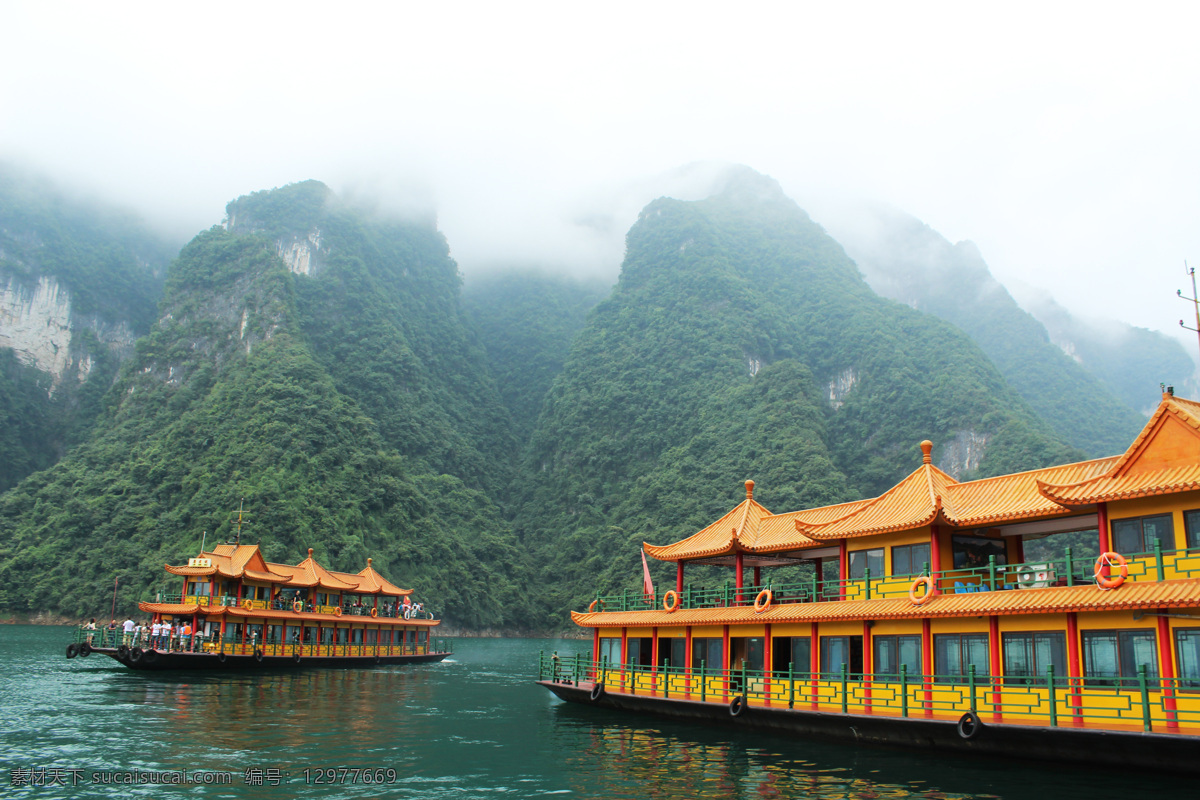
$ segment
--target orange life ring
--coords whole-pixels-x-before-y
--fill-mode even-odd
[[[932,595],[936,588],[933,578],[927,575],[918,577],[911,586],[909,592],[909,599],[915,605],[920,605],[927,601]],[[927,589],[924,595],[918,597],[916,593],[918,588],[922,584],[926,585]]]
[[[1118,553],[1112,552],[1104,552],[1097,558],[1094,568],[1094,576],[1098,586],[1104,589],[1115,589],[1121,586],[1128,577],[1129,571],[1126,559]],[[1118,575],[1104,576],[1102,567],[1115,565],[1118,567]]]
[[[598,598],[590,603],[587,609],[587,613],[594,613],[598,603],[600,605],[600,609],[603,613],[606,603],[602,600]]]
[[[244,609],[248,611],[253,609],[253,600],[248,598],[243,601],[242,606]]]
[[[773,598],[773,594],[771,589],[767,588],[761,591],[757,596],[754,602],[754,609],[756,613],[761,613],[769,609],[772,604]]]
[[[334,609],[333,614],[336,616],[340,616],[344,613],[343,612],[342,608],[339,606],[335,606]]]
[[[378,609],[373,607],[370,612],[370,616],[374,618],[375,617],[377,617],[378,613]]]
[[[301,613],[303,610],[303,603],[300,599],[293,602],[293,609],[294,613]]]
[[[663,602],[663,609],[668,613],[672,613],[679,608],[680,598],[678,592],[674,590],[669,590],[664,593]]]

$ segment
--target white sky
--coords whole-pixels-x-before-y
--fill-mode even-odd
[[[1177,320],[1191,313],[1174,291],[1186,287],[1183,260],[1200,267],[1200,3],[702,3],[453,3],[72,3],[0,0],[0,157],[137,210],[184,238],[221,220],[226,201],[251,191],[316,177],[340,192],[378,192],[390,207],[432,204],[464,274],[507,262],[533,262],[615,276],[622,237],[641,205],[675,184],[661,177],[692,162],[741,162],[773,177],[818,220],[851,197],[885,201],[922,219],[950,240],[975,240],[997,277],[1044,287],[1071,310],[1177,333]],[[617,215],[607,233],[579,226],[579,218]]]

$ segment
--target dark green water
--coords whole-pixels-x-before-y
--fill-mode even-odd
[[[656,798],[1002,798],[1194,797],[1195,785],[1181,780],[914,753],[831,745],[807,740],[689,725],[562,703],[532,682],[539,650],[573,653],[586,647],[578,641],[456,639],[456,655],[443,664],[353,671],[316,670],[219,676],[135,673],[100,655],[66,661],[67,629],[0,625],[0,763],[5,771],[3,797],[298,798],[532,798],[558,796],[606,800]],[[135,771],[223,772],[231,776],[228,785],[97,785],[93,779]],[[335,774],[333,784],[317,784],[319,770],[338,767],[369,769],[389,784],[348,783]],[[32,769],[59,769],[68,786],[12,786]]]

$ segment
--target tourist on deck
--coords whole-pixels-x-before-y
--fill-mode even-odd
[[[89,622],[85,625],[83,627],[86,632],[86,642],[89,646],[92,645],[97,628],[96,623],[94,618],[91,618]]]
[[[104,640],[103,644],[106,646],[116,646],[116,634],[119,628],[117,621],[113,618],[105,629]]]
[[[180,638],[180,649],[187,651],[192,649],[191,645],[192,631],[191,623],[185,621],[182,628]]]
[[[131,618],[127,617],[122,626],[123,630],[123,644],[128,647],[132,645],[135,632],[137,625]]]
[[[172,623],[169,621],[164,621],[162,631],[163,645],[163,649],[168,652],[172,649],[172,643],[174,631]]]
[[[162,623],[156,619],[151,626],[151,636],[148,643],[150,649],[157,649],[160,645],[162,630]]]

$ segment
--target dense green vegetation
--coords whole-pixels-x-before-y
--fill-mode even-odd
[[[499,388],[501,401],[510,414],[515,435],[523,442],[531,436],[544,398],[556,376],[561,372],[574,338],[584,326],[587,313],[611,291],[611,287],[600,281],[581,281],[531,272],[510,272],[473,279],[464,285],[463,304],[465,314],[471,318],[487,353],[490,370]]]
[[[974,474],[994,474],[1059,462],[1079,454],[1059,441],[1010,388],[969,338],[942,321],[876,297],[839,247],[769,180],[748,171],[734,176],[725,192],[700,203],[661,199],[648,206],[628,236],[626,258],[615,294],[595,309],[552,390],[530,448],[517,530],[542,566],[544,625],[562,617],[564,607],[580,608],[593,591],[637,584],[640,541],[667,543],[694,531],[738,503],[745,478],[757,480],[756,498],[775,511],[828,503],[879,493],[921,463],[917,443],[928,437],[940,446],[965,432],[987,439],[987,446]],[[845,376],[850,386],[835,409],[828,399],[831,384]]]

